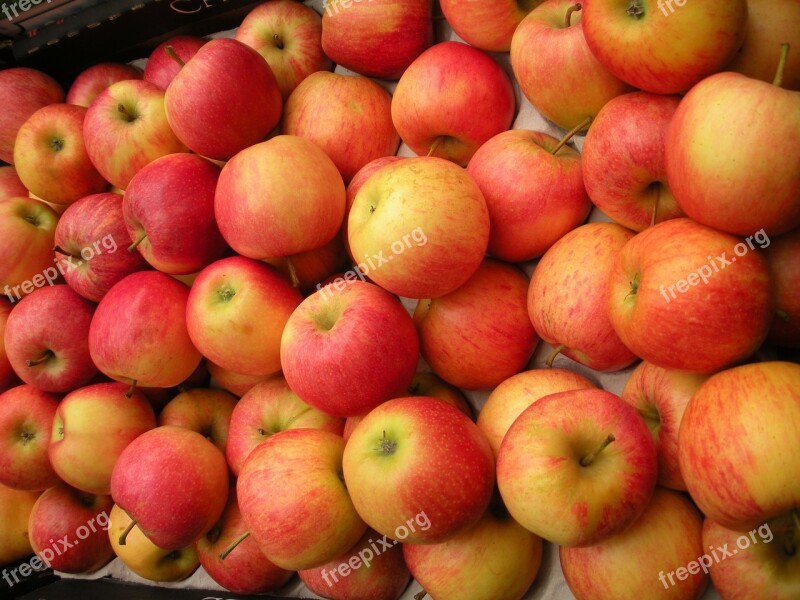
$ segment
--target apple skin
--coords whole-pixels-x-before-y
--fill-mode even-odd
[[[682,580],[671,580],[675,585],[668,585],[666,575],[697,560],[705,552],[702,536],[702,517],[688,498],[674,491],[656,488],[651,501],[641,516],[625,531],[593,546],[580,548],[560,547],[559,552],[561,567],[570,590],[577,600],[597,600],[611,598],[618,600],[638,600],[642,598],[659,598],[679,600],[694,600],[701,597],[708,584],[708,576],[699,569]]]
[[[622,400],[631,405],[646,422],[652,434],[658,450],[659,468],[658,485],[680,491],[686,491],[686,485],[681,474],[678,456],[678,437],[680,426],[686,407],[694,393],[707,380],[709,376],[686,373],[680,371],[662,368],[650,363],[643,361],[634,369],[626,383],[621,395]]]
[[[406,397],[390,400],[371,411],[358,425],[347,442],[343,462],[344,479],[358,513],[376,531],[394,539],[400,537],[398,531],[403,527],[408,533],[402,541],[410,544],[443,542],[475,525],[480,519],[490,503],[495,479],[494,457],[486,439],[474,423],[456,408],[436,398],[428,397]],[[420,516],[426,517],[428,528],[418,521]],[[409,528],[415,522],[420,528]]]
[[[46,392],[66,393],[86,384],[98,373],[89,352],[88,333],[95,309],[95,305],[77,294],[68,286],[62,284],[40,288],[17,304],[9,315],[4,334],[4,344],[9,361],[20,379]]]
[[[551,154],[560,141],[544,133],[522,130],[511,130],[496,135],[481,146],[470,161],[466,171],[476,182],[484,195],[489,212],[491,225],[488,252],[497,258],[511,262],[523,262],[539,256],[567,233],[584,222],[592,206],[584,186],[580,154],[568,146],[561,148],[556,155]]]
[[[773,240],[765,250],[765,255],[769,264],[775,293],[776,305],[788,318],[776,315],[773,319],[768,338],[771,343],[784,347],[795,348],[800,348],[800,298],[796,292],[800,284],[800,262],[797,258],[800,254],[800,228]]]
[[[32,194],[48,202],[56,204],[69,204],[87,195],[105,191],[109,185],[92,162],[87,150],[83,130],[87,109],[79,106],[59,103],[46,106],[35,112],[19,129],[14,148],[14,162],[19,178]]]
[[[338,557],[319,567],[299,571],[298,575],[305,586],[315,594],[331,600],[371,600],[375,599],[398,600],[409,585],[410,574],[403,557],[403,547],[395,541],[389,548],[374,556],[374,560],[368,557],[375,554],[369,546],[381,537],[376,531],[368,528],[359,541],[350,549]],[[342,576],[338,571],[341,565],[345,565],[347,576]],[[355,569],[349,566],[351,562],[359,566]]]
[[[257,384],[270,378],[272,375],[257,376],[247,375],[228,370],[223,368],[209,360],[206,360],[207,367],[213,380],[222,387],[222,388],[240,398]]]
[[[101,174],[116,187],[125,190],[134,176],[146,166],[158,158],[175,153],[187,152],[187,148],[174,134],[167,120],[165,109],[165,92],[154,84],[138,79],[117,82],[101,92],[88,109],[83,127],[86,149],[93,164]]]
[[[0,520],[4,525],[0,533],[0,565],[10,564],[33,554],[28,534],[28,523],[30,513],[40,494],[35,492],[16,490],[0,484]]]
[[[657,481],[658,465],[655,444],[645,423],[634,409],[613,394],[599,389],[577,389],[547,396],[532,404],[515,421],[504,437],[497,456],[497,478],[499,490],[510,513],[521,525],[546,540],[565,546],[590,546],[621,532],[641,515],[650,500]],[[581,463],[593,455],[595,459],[585,466]]]
[[[692,88],[679,105],[668,129],[666,158],[667,178],[678,205],[688,216],[707,226],[743,236],[751,235],[762,229],[770,236],[776,236],[800,226],[800,130],[800,92],[785,90],[774,85],[729,72],[711,76]],[[781,156],[780,163],[773,168],[765,166],[772,156]],[[776,125],[788,133],[784,136],[773,136]],[[769,140],[769,157],[763,155],[765,140]],[[775,116],[753,121],[752,114]],[[754,165],[749,169],[738,168],[740,164]],[[704,144],[712,138],[713,149]]]
[[[507,74],[493,59],[483,52],[460,42],[446,41],[433,46],[421,54],[402,75],[393,94],[391,110],[393,122],[403,141],[418,155],[438,156],[465,166],[480,146],[495,135],[511,127],[515,109],[514,90]]]
[[[613,98],[601,109],[586,136],[581,154],[583,176],[587,191],[594,205],[617,223],[635,231],[641,231],[655,223],[686,215],[678,208],[667,181],[665,156],[667,129],[680,101],[680,97],[658,95],[645,92],[633,92]]]
[[[310,75],[299,84],[286,102],[282,120],[282,133],[302,137],[316,143],[334,162],[346,184],[364,166],[372,160],[396,154],[400,144],[400,138],[393,124],[391,112],[392,98],[387,91],[371,79],[361,76],[351,76],[319,71]]]
[[[14,197],[27,197],[29,193],[19,178],[14,167],[10,165],[0,166],[0,201]]]
[[[597,371],[617,371],[631,364],[636,358],[615,332],[607,313],[608,278],[613,268],[616,257],[634,233],[615,223],[589,223],[573,230],[561,238],[545,253],[534,270],[528,292],[528,313],[535,329],[543,341],[560,349],[560,353],[577,362]]]
[[[629,11],[632,2],[608,2],[604,0],[583,0],[583,28],[588,46],[602,64],[620,79],[641,90],[662,94],[674,94],[685,91],[704,78],[723,69],[735,55],[745,37],[747,16],[747,0],[733,0],[723,3],[713,0],[704,0],[672,6],[668,1],[659,6],[658,0],[636,0],[636,5],[642,12],[637,15]]]
[[[303,301],[289,318],[282,334],[280,352],[282,369],[290,387],[307,404],[332,416],[345,417],[365,414],[381,403],[395,396],[410,385],[418,363],[419,341],[414,324],[402,304],[389,293],[372,284],[347,280],[341,288],[330,286],[316,292]],[[330,370],[331,364],[348,364],[344,370]],[[382,357],[377,364],[375,357]]]
[[[568,12],[575,4],[570,0],[552,0],[538,5],[522,21],[514,33],[510,47],[511,65],[516,79],[524,95],[541,114],[561,128],[569,130],[579,126],[589,117],[594,118],[605,104],[614,98],[633,89],[615,76],[601,64],[589,48],[584,35],[583,17],[580,10],[570,13],[569,26],[566,21]]]
[[[129,236],[139,244],[135,247],[152,266],[163,273],[183,275],[197,272],[230,252],[215,222],[214,207],[215,192],[221,169],[206,159],[192,154],[178,153],[155,159],[137,173],[131,180],[125,192],[123,203],[123,212]]]
[[[8,317],[12,309],[12,305],[4,299],[0,298],[0,393],[4,392],[12,386],[18,379],[9,361],[4,342],[4,335]]]
[[[340,435],[316,429],[302,428],[282,431],[272,436],[255,448],[244,463],[237,481],[237,491],[240,509],[251,535],[270,561],[282,568],[292,570],[313,568],[325,564],[353,546],[366,530],[366,526],[357,513],[341,475],[344,442]]]
[[[63,102],[65,97],[63,89],[52,77],[38,70],[27,68],[11,68],[0,71],[0,94],[4,99],[3,109],[0,113],[0,160],[13,165],[14,161],[13,155],[15,142],[19,128],[34,112],[47,105]]]
[[[406,159],[385,166],[374,172],[358,191],[348,217],[348,234],[351,253],[358,263],[359,270],[388,291],[409,298],[435,298],[450,293],[465,283],[481,264],[488,244],[490,225],[486,202],[478,186],[462,168],[441,158],[419,157]],[[399,255],[391,250],[386,240],[391,240],[393,245],[402,244],[404,249]]]
[[[279,0],[261,4],[250,11],[236,30],[235,39],[253,48],[264,57],[276,77],[283,99],[286,100],[297,86],[308,76],[318,71],[330,71],[333,67],[333,63],[322,50],[322,18],[313,8],[290,0]]]
[[[441,0],[440,4],[444,17],[459,37],[471,45],[482,50],[492,52],[506,52],[510,50],[513,35],[519,24],[530,11],[540,4],[544,0],[510,0],[489,3],[478,0]]]
[[[152,408],[146,396],[137,389],[129,398],[125,396],[127,386],[120,383],[97,383],[76,390],[69,394],[59,403],[53,423],[48,452],[51,464],[58,475],[69,485],[89,494],[106,495],[111,493],[110,482],[114,464],[125,447],[140,435],[156,427],[156,419]]]
[[[280,352],[281,336],[290,316],[303,299],[300,293],[272,267],[251,259],[238,256],[223,259],[211,264],[198,275],[189,294],[186,311],[186,322],[189,335],[198,349],[215,364],[241,374],[257,376],[271,375],[281,370]]]
[[[491,393],[478,414],[477,425],[485,435],[496,457],[504,436],[519,415],[530,405],[548,395],[575,389],[590,389],[596,387],[591,381],[576,373],[564,369],[550,368],[548,369],[535,369],[516,374],[499,384]]]
[[[737,238],[699,224],[686,217],[660,223],[636,235],[617,254],[608,279],[608,314],[615,330],[626,346],[641,358],[662,367],[697,373],[711,373],[741,361],[757,350],[767,335],[775,309],[769,269],[765,259]],[[737,244],[745,246],[746,255],[734,256]],[[736,261],[718,266],[718,256],[728,261],[728,256]],[[699,272],[702,267],[709,272],[704,285]],[[690,288],[690,274],[695,275],[695,284]],[[684,283],[685,293],[680,293],[679,281]]]
[[[114,505],[111,497],[106,495],[94,495],[76,490],[64,484],[60,484],[43,492],[32,509],[29,519],[29,538],[34,552],[53,569],[61,572],[77,574],[94,572],[112,560],[114,555],[107,533],[109,513]],[[64,548],[62,543],[52,541],[64,538],[71,547]]]
[[[65,103],[72,104],[89,108],[99,94],[115,83],[128,80],[142,80],[142,70],[130,65],[117,63],[98,63],[84,70],[76,77],[67,93]]]
[[[115,284],[97,306],[89,332],[89,346],[92,359],[102,373],[114,380],[149,387],[175,387],[189,377],[197,367],[202,357],[193,345],[186,329],[185,316],[189,287],[164,273],[144,271],[132,274]]]
[[[797,461],[800,456],[800,364],[774,361],[736,367],[714,375],[695,392],[686,409],[679,431],[679,456],[680,468],[691,496],[705,515],[727,528],[745,531],[761,524],[768,519],[796,509],[800,503],[800,483],[791,474],[797,472]],[[747,439],[745,444],[735,442]]]
[[[154,582],[166,582],[181,581],[196,571],[200,563],[194,543],[180,550],[170,551],[155,546],[136,526],[128,533],[125,545],[119,545],[119,538],[129,525],[131,521],[130,516],[116,504],[110,514],[110,524],[108,533],[114,553],[127,568],[137,575]]]
[[[231,417],[226,457],[231,471],[238,476],[245,461],[254,448],[273,435],[288,429],[307,428],[320,429],[339,435],[343,433],[344,421],[340,418],[330,416],[307,405],[291,390],[283,376],[279,375],[257,384],[244,394],[234,408]]]
[[[222,170],[215,195],[215,211],[217,223],[224,238],[237,253],[249,258],[260,259],[289,256],[319,248],[332,240],[341,227],[345,203],[345,186],[333,161],[314,142],[295,136],[282,135],[248,148],[231,159]],[[304,202],[297,203],[297,189],[304,190]],[[272,234],[268,237],[263,235],[264,230]]]
[[[282,107],[281,93],[274,75],[265,60],[252,48],[234,39],[220,38],[208,42],[201,47],[173,79],[165,93],[165,109],[170,126],[179,139],[194,152],[212,159],[227,160],[240,151],[261,141],[279,123]]]
[[[73,290],[88,300],[98,303],[114,285],[128,275],[149,268],[147,263],[139,252],[129,252],[125,250],[132,242],[125,224],[123,210],[123,197],[115,193],[104,193],[87,196],[70,205],[59,218],[55,231],[56,255],[64,271],[64,279]],[[83,260],[82,252],[87,255],[91,253],[91,260]]]
[[[343,0],[329,0],[322,18],[322,33],[321,42],[324,52],[334,63],[365,76],[383,79],[397,80],[414,60],[435,41],[432,16],[433,2],[429,0],[372,0],[368,3],[344,4]]]
[[[421,353],[433,370],[446,381],[460,388],[471,390],[493,388],[509,377],[524,369],[532,355],[539,339],[528,317],[526,300],[529,281],[527,276],[515,266],[487,258],[466,283],[450,294],[435,299],[418,301],[413,317],[419,336]]]
[[[152,51],[145,65],[142,79],[154,84],[165,91],[171,82],[181,69],[181,65],[166,52],[166,48],[170,46],[183,63],[188,62],[207,41],[203,38],[186,35],[179,35],[171,38],[162,43]]]
[[[228,471],[223,454],[209,441],[197,432],[175,426],[160,426],[141,435],[125,447],[114,466],[111,481],[111,491],[115,502],[136,520],[141,531],[157,546],[166,550],[177,550],[193,543],[210,529],[221,515],[226,504],[228,491]]]
[[[767,600],[791,600],[797,597],[800,586],[800,556],[797,552],[797,526],[790,515],[784,515],[759,526],[756,530],[758,536],[727,529],[710,519],[706,519],[703,525],[703,545],[713,551],[718,548],[723,555],[722,548],[728,548],[734,554],[711,564],[710,573],[712,582],[720,597],[726,600],[747,600],[758,597]],[[741,538],[747,539],[749,545],[742,549],[746,542],[738,543]]]
[[[44,286],[43,272],[53,266],[53,251],[54,235],[59,217],[53,209],[43,202],[27,197],[0,199],[0,284],[6,286],[1,292],[13,302],[32,292],[34,288],[32,281],[37,275]],[[52,280],[58,276],[57,269],[55,275],[51,270]],[[23,288],[19,286],[29,281]]]
[[[171,400],[161,411],[158,418],[158,426],[171,425],[188,429],[198,432],[208,439],[224,454],[229,437],[229,428],[232,414],[237,403],[237,399],[226,391],[214,389],[196,388],[181,392]]]
[[[292,284],[296,288],[305,295],[313,292],[318,284],[334,274],[348,268],[350,259],[345,247],[341,230],[330,242],[316,249],[286,257],[263,259],[266,263],[278,269]]]

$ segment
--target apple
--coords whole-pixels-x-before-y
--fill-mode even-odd
[[[87,111],[83,129],[87,152],[97,170],[116,187],[125,190],[134,176],[146,166],[158,158],[175,153],[185,152],[187,148],[172,132],[165,113],[165,92],[154,84],[137,79],[117,82],[101,92]]]
[[[525,17],[514,32],[510,47],[511,64],[513,72],[523,94],[542,115],[562,129],[585,129],[606,103],[616,97],[631,91],[630,87],[601,64],[590,49],[585,38],[581,4],[568,0],[552,0],[538,5]]]
[[[544,0],[505,0],[501,2],[484,2],[480,0],[441,0],[440,5],[445,19],[459,37],[471,45],[482,50],[493,52],[506,52],[510,50],[513,35],[519,24],[531,10],[535,9]]]
[[[345,447],[343,463],[344,479],[357,511],[370,527],[382,534],[411,544],[443,542],[470,528],[480,520],[491,499],[495,478],[494,458],[487,441],[475,424],[456,408],[436,398],[426,397],[405,397],[391,400],[371,411],[356,427]]]
[[[701,565],[697,562],[704,552],[702,533],[703,522],[701,516],[688,498],[676,492],[657,488],[651,501],[641,516],[625,531],[593,546],[577,548],[559,547],[561,567],[570,590],[577,600],[597,600],[611,598],[618,600],[638,600],[642,598],[659,598],[681,600],[693,600],[701,597],[708,583],[707,569],[701,570]]]
[[[744,531],[762,524],[765,520],[793,511],[797,520],[797,508],[800,503],[800,482],[790,474],[798,472],[796,463],[800,454],[800,368],[800,364],[772,361],[741,366],[726,370],[711,377],[695,392],[686,409],[679,431],[679,460],[681,471],[691,496],[704,514],[724,527]]]
[[[504,437],[497,456],[497,480],[500,493],[512,517],[524,527],[548,541],[564,546],[586,546],[596,544],[623,531],[644,512],[655,488],[658,468],[656,448],[647,426],[635,410],[615,395],[600,389],[576,389],[547,396],[535,402],[516,419]]]
[[[341,230],[330,242],[316,249],[286,257],[270,258],[263,260],[277,269],[293,283],[291,284],[304,294],[310,294],[320,282],[347,267],[349,263],[349,257],[345,247]]]
[[[152,407],[144,394],[137,390],[129,397],[125,396],[127,386],[120,383],[97,383],[76,390],[66,396],[59,404],[54,418],[48,451],[51,464],[58,475],[69,485],[90,494],[107,495],[111,492],[110,484],[112,471],[119,456],[126,446],[142,434],[156,427],[156,419]]]
[[[772,600],[791,600],[796,597],[800,584],[800,555],[797,551],[799,523],[788,514],[763,524],[747,534],[725,528],[710,519],[706,519],[703,525],[703,543],[708,549],[705,556],[718,558],[710,566],[711,579],[717,592],[726,600],[747,600],[758,597],[766,597]]]
[[[57,258],[67,284],[76,292],[88,300],[98,303],[114,285],[128,275],[149,268],[140,252],[127,252],[126,248],[132,243],[125,224],[123,210],[123,197],[115,193],[103,193],[87,196],[70,205],[61,216],[55,229],[55,245]]]
[[[277,375],[270,379],[257,384],[244,394],[234,408],[231,416],[226,457],[231,470],[235,475],[239,474],[245,461],[255,447],[279,432],[291,429],[304,428],[319,429],[342,435],[344,424],[342,419],[328,415],[309,406],[304,402],[291,390],[283,376]]]
[[[715,0],[631,0],[624,2],[609,2],[602,0],[583,0],[583,27],[588,45],[599,61],[617,77],[637,88],[658,94],[673,94],[685,91],[702,79],[722,69],[735,55],[745,37],[747,16],[747,0],[732,0],[722,3]]]
[[[98,63],[84,70],[75,78],[66,96],[65,102],[88,108],[101,93],[113,84],[121,81],[142,79],[142,71],[132,65],[116,63]]]
[[[253,48],[261,54],[269,65],[277,80],[283,99],[287,99],[295,88],[308,76],[318,71],[330,71],[333,66],[332,62],[322,50],[322,19],[313,8],[290,0],[278,0],[260,4],[250,11],[236,30],[235,39]]]
[[[523,598],[537,576],[542,560],[542,539],[515,522],[497,498],[475,526],[441,543],[424,545],[410,544],[403,545],[403,555],[414,578],[432,598],[458,598],[462,600],[483,600],[490,598],[497,600],[519,600]]]
[[[61,572],[78,574],[94,572],[109,562],[114,556],[107,534],[109,513],[114,505],[109,495],[90,495],[63,484],[45,490],[39,497],[29,515],[29,537],[33,550],[45,565]]]
[[[193,544],[179,550],[170,551],[158,547],[149,540],[138,528],[134,527],[127,533],[125,545],[119,545],[119,537],[130,528],[132,521],[129,515],[116,504],[110,514],[110,525],[108,533],[114,553],[127,568],[137,575],[151,581],[160,582],[181,581],[196,571],[200,564],[197,552]]]
[[[151,53],[146,62],[142,78],[165,91],[171,82],[181,69],[183,63],[187,63],[208,40],[199,37],[187,35],[179,35],[170,38],[158,45]],[[179,60],[173,58],[173,53]]]
[[[250,147],[238,154],[225,165],[219,179],[215,200],[215,214],[220,231],[228,244],[238,253],[249,258],[262,259],[289,256],[319,248],[332,240],[341,227],[345,202],[345,188],[341,176],[332,160],[314,142],[295,136],[282,135]],[[297,190],[303,190],[303,201],[298,203]]]
[[[232,413],[237,404],[237,399],[229,393],[223,390],[200,388],[185,390],[176,396],[161,410],[158,419],[158,426],[170,425],[184,428],[198,432],[208,439],[224,454],[226,450]]]
[[[596,387],[591,381],[581,375],[565,369],[550,368],[548,369],[535,369],[516,374],[499,384],[490,394],[478,414],[477,425],[484,434],[496,456],[505,435],[518,416],[532,404],[548,395],[576,389],[588,389]]]
[[[483,192],[489,212],[491,225],[488,252],[499,259],[511,262],[523,262],[542,255],[546,250],[567,233],[585,221],[592,206],[583,181],[581,156],[573,149],[560,143],[557,139],[544,133],[525,130],[511,130],[496,135],[481,146],[470,161],[467,170]]]
[[[778,311],[773,319],[768,338],[770,342],[779,346],[800,348],[800,299],[795,292],[800,284],[800,263],[797,259],[800,254],[800,229],[779,237],[771,243],[766,242],[760,246],[765,249],[765,255],[770,267]]]
[[[139,171],[131,180],[124,195],[123,212],[129,236],[135,241],[129,249],[135,247],[152,266],[163,273],[183,275],[197,272],[209,264],[225,255],[228,249],[216,224],[214,213],[214,196],[221,169],[204,158],[192,154],[178,153],[157,158]]]
[[[218,522],[194,544],[202,567],[216,583],[233,593],[245,595],[258,594],[275,590],[287,583],[295,573],[280,568],[270,562],[262,552],[253,538],[249,537],[237,544],[235,551],[223,559],[221,556],[247,528],[239,508],[235,488],[229,490],[227,505]]]
[[[135,520],[139,529],[157,546],[166,550],[178,550],[194,542],[211,529],[221,515],[226,504],[228,491],[228,471],[223,454],[208,440],[195,431],[167,425],[147,431],[125,447],[114,466],[111,479],[111,492],[115,502]],[[120,545],[124,545],[125,539],[120,537]]]
[[[692,396],[709,377],[659,367],[644,360],[634,369],[626,383],[621,395],[622,400],[631,405],[646,422],[652,434],[658,450],[659,468],[659,485],[675,490],[686,491],[686,485],[681,474],[678,456],[678,437],[680,426],[686,407]]]
[[[215,160],[228,160],[240,151],[262,140],[278,124],[282,108],[281,93],[274,75],[265,60],[252,48],[234,39],[220,37],[205,44],[185,64],[167,87],[164,100],[169,125],[180,140],[194,152]],[[208,85],[213,80],[214,86]]]
[[[529,281],[527,276],[516,267],[491,259],[486,259],[468,281],[456,290],[439,298],[419,300],[413,316],[419,335],[422,355],[434,371],[446,381],[458,387],[471,390],[493,388],[525,367],[531,357],[539,339],[528,317],[526,300]]]
[[[686,215],[678,208],[667,181],[665,156],[667,129],[681,98],[642,92],[634,92],[614,98],[601,109],[586,136],[581,154],[584,183],[594,205],[617,223],[635,231],[641,231],[656,223]]]
[[[396,154],[401,141],[392,122],[391,106],[392,98],[386,90],[372,80],[362,76],[350,76],[318,71],[305,78],[292,93],[286,103],[282,121],[282,133],[302,137],[316,143],[334,162],[346,184],[364,166],[372,160]],[[283,3],[292,0],[278,0]]]
[[[64,102],[64,92],[61,86],[50,76],[35,69],[20,67],[0,70],[0,94],[4,99],[3,109],[0,113],[0,160],[12,164],[15,141],[20,127],[34,112],[47,105]]]
[[[241,397],[248,391],[257,384],[268,379],[274,375],[251,376],[239,373],[225,369],[209,360],[206,360],[207,367],[212,378],[219,386],[238,397]]]
[[[386,539],[381,540],[378,533],[368,528],[361,538],[351,549],[322,566],[297,572],[300,579],[307,588],[319,596],[333,600],[351,600],[357,598],[378,598],[388,600],[398,600],[408,586],[410,575],[403,557],[403,547],[395,541],[386,549]]]
[[[465,283],[481,264],[487,247],[490,227],[486,202],[477,184],[462,168],[441,158],[419,157],[401,160],[385,166],[374,172],[358,191],[348,218],[348,235],[351,253],[358,263],[359,271],[390,292],[409,298],[435,298],[450,293]]]
[[[220,260],[206,267],[198,276],[189,294],[186,311],[186,323],[190,339],[202,353],[215,364],[238,373],[255,376],[271,375],[281,370],[280,351],[281,335],[290,316],[303,299],[300,293],[272,267],[251,259],[238,256]]]
[[[540,338],[556,348],[547,361],[550,366],[558,352],[596,371],[615,371],[630,365],[636,358],[615,332],[607,313],[608,280],[618,254],[634,234],[630,230],[613,223],[589,223],[571,231],[552,245],[535,267],[528,292],[528,310],[531,321]]]
[[[710,373],[739,362],[755,352],[767,335],[774,311],[774,303],[769,270],[766,260],[743,241],[685,218],[679,218],[660,223],[636,235],[617,253],[608,278],[608,314],[615,330],[625,345],[643,359],[662,367],[696,373]],[[747,241],[752,245],[753,235]]]
[[[0,393],[6,390],[13,385],[18,379],[9,361],[4,342],[4,335],[8,317],[12,309],[12,305],[4,299],[0,298]]]
[[[446,41],[435,45],[421,54],[403,74],[396,87],[391,106],[392,119],[401,138],[416,154],[441,157],[465,166],[480,146],[495,135],[510,128],[515,110],[514,90],[507,74],[494,60],[480,50],[459,42]]]
[[[33,553],[28,534],[29,515],[40,494],[35,492],[16,490],[0,484],[0,520],[4,525],[0,533],[0,565],[6,565],[22,559]]]
[[[26,384],[9,389],[0,395],[0,428],[2,444],[0,455],[0,484],[17,490],[39,491],[55,485],[60,481],[49,460],[47,451],[50,433],[60,397],[40,390],[30,385]]]
[[[14,197],[27,197],[29,193],[27,189],[22,183],[18,176],[15,167],[8,165],[0,166],[0,201]]]
[[[14,162],[19,178],[30,192],[43,200],[56,204],[69,204],[87,195],[104,191],[109,185],[93,164],[88,153],[83,128],[87,109],[79,106],[59,103],[46,106],[38,110],[20,126],[14,148]]]
[[[179,384],[191,375],[201,361],[201,355],[193,345],[186,329],[185,314],[189,290],[187,286],[163,273],[144,271],[129,275],[113,286],[98,304],[89,331],[89,347],[92,360],[102,373],[114,380],[146,387],[171,387]]]
[[[306,569],[323,565],[349,549],[361,538],[367,527],[357,513],[341,475],[342,459],[345,444],[340,435],[316,429],[303,428],[282,431],[272,436],[254,449],[243,465],[237,481],[237,492],[240,509],[250,533],[269,560],[276,565],[289,570]]]
[[[776,236],[800,226],[800,181],[797,176],[800,165],[800,147],[793,135],[774,136],[775,126],[788,132],[800,129],[800,93],[736,73],[726,72],[709,77],[691,89],[681,102],[670,124],[666,142],[666,169],[668,181],[678,205],[689,217],[709,227],[744,236],[763,230],[768,236]],[[766,166],[768,159],[762,155],[765,140],[769,140],[769,155],[781,157],[775,165]],[[789,51],[788,45],[784,45],[780,73]],[[753,121],[751,117],[756,113],[773,117]],[[708,140],[713,140],[713,151],[703,146]],[[743,164],[753,165],[746,170],[739,167]]]
[[[282,369],[289,386],[307,404],[332,416],[344,417],[364,414],[383,402],[395,396],[410,385],[418,363],[419,341],[413,322],[400,302],[389,293],[374,285],[358,281],[347,280],[314,293],[301,303],[286,323],[281,340],[280,354]],[[331,369],[331,365],[346,365],[346,368]]]
[[[322,33],[321,42],[324,53],[338,65],[366,76],[384,79],[398,79],[406,69],[434,40],[433,19],[433,2],[429,0],[372,0],[368,2],[352,3],[345,0],[327,0],[322,18]]]

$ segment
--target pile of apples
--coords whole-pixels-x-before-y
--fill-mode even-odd
[[[105,513],[111,522],[48,561],[61,573],[92,573],[116,557],[131,571],[150,581],[179,581],[201,566],[220,586],[241,595],[285,589],[296,571],[306,588],[324,598],[378,600],[411,597],[411,576],[435,600],[514,600],[543,596],[543,541],[557,546],[564,578],[577,599],[699,599],[711,583],[723,599],[800,599],[800,363],[800,118],[800,3],[794,0],[533,0],[335,0],[315,8],[290,0],[270,0],[256,7],[229,37],[169,39],[153,51],[144,68],[103,62],[79,74],[67,93],[48,74],[21,67],[0,72],[0,269],[0,441],[0,565],[38,554]],[[700,570],[691,563],[767,524],[774,536]],[[565,132],[562,138],[513,126],[531,114]],[[618,371],[612,391],[598,385]]]

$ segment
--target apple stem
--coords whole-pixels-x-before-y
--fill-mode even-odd
[[[131,398],[134,392],[137,385],[137,380],[133,379],[129,388],[124,394],[127,399]]]
[[[569,28],[571,25],[571,18],[574,12],[582,10],[582,5],[579,3],[568,8],[566,13],[565,22],[565,28]]]
[[[580,460],[580,465],[583,467],[587,467],[591,465],[607,446],[614,442],[616,438],[613,434],[609,434],[607,438],[605,439],[597,450],[586,456]]]
[[[576,133],[589,126],[592,120],[592,116],[589,116],[567,133],[559,142],[551,153],[552,155],[556,155],[572,138]]]
[[[285,260],[293,288],[300,288],[300,282],[295,265],[293,263],[290,257],[287,257]]]
[[[138,524],[137,520],[133,519],[128,525],[124,531],[120,535],[117,543],[121,546],[125,546],[127,537],[134,527]]]
[[[220,560],[225,560],[230,553],[251,534],[249,531],[245,531],[245,532],[239,535],[219,556]]]
[[[120,113],[124,115],[128,122],[134,121],[136,117],[121,103],[119,103],[117,109]]]
[[[427,596],[427,592],[424,590],[421,591],[414,595],[414,600],[421,600]]]
[[[280,36],[276,33],[273,35],[273,39],[277,48],[280,49],[284,49],[284,45],[282,40]]]
[[[781,53],[779,62],[775,77],[774,76],[773,84],[781,88],[783,82],[784,74],[790,48],[790,44],[784,43],[781,47]]]
[[[165,53],[178,64],[181,68],[185,66],[185,62],[180,58],[171,45],[165,46]]]
[[[144,240],[147,236],[146,232],[142,232],[137,238],[131,245],[127,248],[128,252],[133,252]]]
[[[439,136],[434,142],[431,147],[427,155],[427,157],[432,157],[435,151],[438,147],[442,141],[442,136]]]
[[[658,184],[655,191],[655,197],[653,206],[653,210],[651,215],[650,226],[654,226],[656,221],[658,208],[659,207],[662,185]]]
[[[781,309],[776,309],[776,317],[781,320],[785,322],[789,322],[790,320],[788,313]]]
[[[46,362],[51,359],[55,355],[52,351],[48,349],[40,358],[32,360],[26,360],[25,363],[28,368],[32,367]]]
[[[554,349],[551,353],[546,360],[546,365],[551,368],[555,359],[566,347],[565,345],[561,344],[554,348]]]
[[[53,249],[55,253],[58,253],[66,256],[70,256],[75,259],[79,259],[79,257],[68,252],[62,249],[60,246],[56,245]]]

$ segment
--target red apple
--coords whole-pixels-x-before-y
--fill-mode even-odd
[[[143,75],[144,80],[154,84],[165,91],[171,82],[181,69],[183,63],[187,63],[207,41],[203,38],[186,35],[177,35],[163,42],[152,51],[146,63]],[[173,53],[180,60],[176,60],[170,55]],[[171,51],[166,50],[171,47]]]
[[[159,414],[158,426],[171,425],[184,428],[198,432],[208,439],[224,454],[228,442],[231,417],[237,402],[236,398],[227,392],[214,389],[196,388],[181,392],[166,405]]]
[[[65,103],[74,104],[88,108],[101,93],[113,84],[121,81],[142,79],[142,70],[130,65],[115,63],[98,63],[84,70],[76,77],[67,93]]]
[[[27,197],[29,193],[27,189],[20,180],[15,168],[9,165],[4,166],[0,166],[0,201],[14,197]]]
[[[773,319],[768,338],[770,342],[780,346],[800,348],[800,297],[795,291],[800,288],[800,234],[799,229],[779,237],[770,244],[767,240],[760,246],[765,249],[765,254],[770,267],[778,311]]]
[[[444,17],[458,36],[474,47],[491,52],[508,52],[511,46],[512,37],[519,24],[531,10],[532,10],[544,0],[506,0],[498,2],[486,2],[479,0],[441,0],[440,4]]]
[[[12,309],[12,305],[4,299],[0,299],[0,393],[7,390],[17,379],[16,375],[9,361],[4,342],[4,335],[8,317]]]
[[[286,257],[263,259],[267,263],[276,268],[300,291],[304,294],[311,293],[320,282],[348,267],[350,259],[346,250],[341,230],[330,242],[316,249]]]
[[[274,375],[266,375],[256,376],[243,374],[223,368],[209,360],[206,360],[207,367],[213,380],[224,389],[237,396],[241,397],[248,391],[257,384],[268,379]]]

